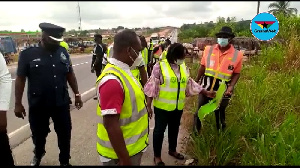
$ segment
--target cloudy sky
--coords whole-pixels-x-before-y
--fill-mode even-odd
[[[214,1],[216,2],[208,1],[187,1],[183,2],[177,1],[162,1],[126,2],[122,1],[104,2],[88,2],[84,1],[79,2],[81,10],[82,29],[114,28],[112,27],[122,26],[130,28],[139,27],[145,27],[174,26],[179,27],[185,23],[199,23],[209,21],[216,21],[217,16],[230,17],[235,16],[239,20],[243,18],[245,20],[251,19],[256,15],[257,1],[234,2],[230,1],[226,2]],[[64,27],[68,30],[73,29],[78,29],[79,21],[77,1],[71,2],[19,2],[0,2],[0,30],[6,30],[19,31],[23,29],[26,31],[32,31],[39,30],[38,24],[42,22],[50,22]],[[264,12],[268,11],[268,5],[273,1],[267,2],[261,2],[260,12]],[[300,13],[300,2],[290,2],[290,7],[297,8]]]

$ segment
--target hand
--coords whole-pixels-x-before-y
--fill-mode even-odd
[[[211,98],[215,98],[216,96],[216,92],[214,91],[206,91],[205,89],[204,93],[207,97]]]
[[[148,106],[147,105],[148,117],[151,119],[153,115],[153,110],[152,109],[150,105],[150,107]]]
[[[83,103],[80,96],[75,96],[75,105],[78,110],[83,106]]]
[[[24,118],[26,115],[26,113],[23,105],[22,104],[19,104],[15,105],[15,111],[14,109],[15,115],[16,117],[24,119]]]
[[[225,93],[225,96],[231,96],[234,89],[234,87],[232,86],[228,86],[228,87]]]

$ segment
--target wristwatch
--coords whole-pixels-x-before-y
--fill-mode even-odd
[[[75,94],[75,97],[81,97],[81,94],[77,93],[79,94]]]

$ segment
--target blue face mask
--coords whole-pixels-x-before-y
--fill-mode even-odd
[[[218,44],[222,47],[226,47],[227,46],[229,42],[227,38],[217,38],[217,40]]]

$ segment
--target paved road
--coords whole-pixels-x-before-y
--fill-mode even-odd
[[[170,40],[172,44],[177,42],[177,39],[178,33],[177,29],[174,29],[170,34],[171,37]]]
[[[97,138],[96,134],[97,126],[97,116],[95,110],[98,103],[92,99],[87,101],[84,105],[82,109],[78,110],[74,109],[71,113],[72,121],[72,129],[71,152],[71,158],[70,163],[73,165],[101,165],[97,151],[96,146]],[[58,157],[59,155],[59,150],[57,146],[57,137],[53,128],[53,124],[50,125],[51,132],[47,138],[46,149],[46,153],[45,157],[41,160],[41,165],[59,165]],[[26,141],[13,149],[12,151],[14,156],[15,164],[19,166],[24,165],[29,165],[31,160],[33,156],[33,144],[31,139],[27,139]],[[149,146],[146,151],[143,155],[142,160],[142,165],[153,165],[153,137],[154,119],[152,118],[150,125]],[[163,145],[162,150],[162,158],[166,165],[182,165],[185,161],[179,161],[175,159],[168,155],[168,140],[167,131],[166,131]],[[184,129],[181,129],[180,131],[177,150],[181,153],[185,146],[181,143],[184,138]]]
[[[94,86],[96,78],[96,75],[91,73],[90,72],[91,54],[86,55],[78,56],[71,57],[75,74],[76,75],[80,93],[83,93],[88,91],[92,89]],[[15,89],[14,90],[15,84],[16,72],[17,68],[16,65],[14,65],[8,68],[12,76],[13,83],[12,84],[13,86],[10,107],[10,111],[9,109],[7,117],[8,121],[8,126],[7,130],[11,138],[13,136],[25,127],[28,127],[28,117],[27,117],[23,120],[15,117],[14,112],[13,113],[15,101],[14,99]],[[27,90],[27,83],[26,81],[25,91],[24,89],[23,99],[22,101],[24,106],[27,113],[28,114]],[[93,94],[84,94],[83,99],[87,100],[93,96]],[[70,87],[69,90],[71,97],[73,97],[73,93]],[[27,134],[27,136],[31,136],[29,135]]]

